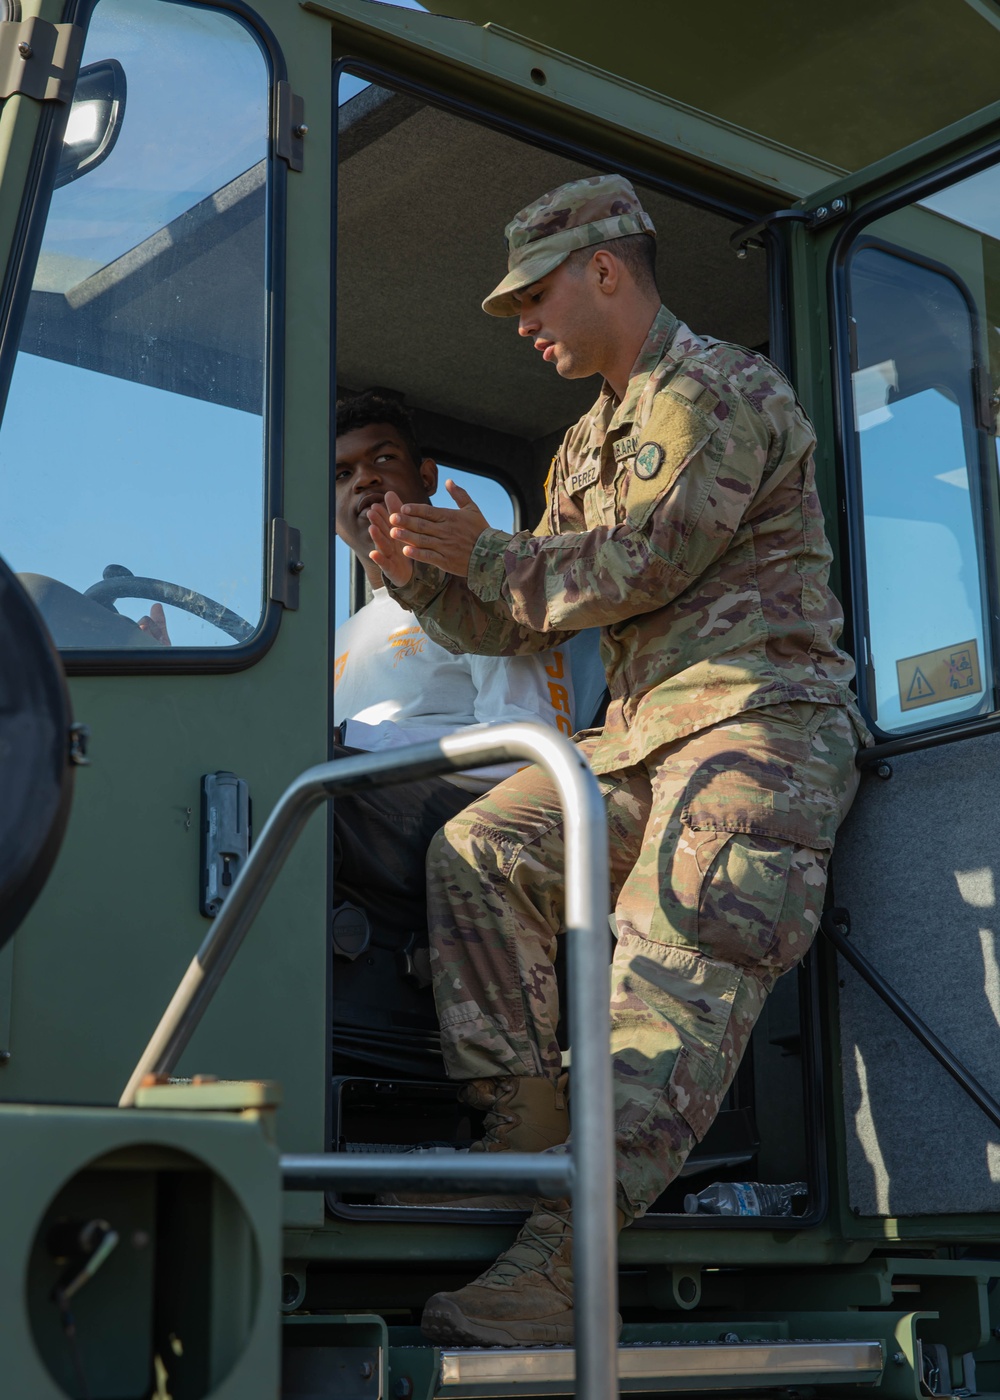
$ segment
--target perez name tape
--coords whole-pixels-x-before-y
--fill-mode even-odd
[[[939,704],[965,696],[971,697],[982,690],[977,640],[967,641],[896,661],[900,706],[903,712],[926,706]]]

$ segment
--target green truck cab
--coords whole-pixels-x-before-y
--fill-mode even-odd
[[[1000,1109],[1000,927],[996,917],[1000,487],[996,442],[1000,339],[1000,104],[994,102],[1000,9],[984,0],[806,13],[791,3],[685,12],[637,0],[621,15],[597,6],[451,0],[446,15],[364,1],[0,0],[0,551],[57,648],[70,699],[52,702],[66,739],[42,887],[0,953],[0,1141],[9,1176],[0,1247],[2,1390],[18,1400],[273,1400],[278,1397],[574,1395],[573,1353],[440,1353],[416,1328],[427,1295],[470,1278],[510,1241],[518,1218],[506,1213],[378,1205],[375,1191],[292,1179],[292,1160],[380,1152],[467,1134],[436,1060],[433,1009],[406,953],[336,927],[325,806],[302,828],[166,1081],[127,1085],[186,970],[206,942],[283,792],[331,756],[335,622],[363,599],[363,579],[335,550],[330,465],[336,395],[378,385],[411,407],[428,454],[501,498],[516,528],[535,525],[555,445],[593,396],[593,384],[561,382],[478,304],[503,271],[502,227],[530,198],[566,180],[611,169],[629,176],[657,225],[663,299],[695,329],[765,352],[789,375],[819,431],[818,470],[861,705],[877,739],[835,857],[828,934],[774,992],[717,1123],[658,1206],[619,1240],[620,1386],[635,1393],[1000,1394]],[[807,1183],[791,1217],[687,1215],[683,1197],[718,1180]],[[170,645],[141,621],[164,604]]]

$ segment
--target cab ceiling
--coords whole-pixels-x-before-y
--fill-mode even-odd
[[[629,0],[626,16],[592,0],[425,0],[425,8],[482,25],[490,22],[847,171],[857,170],[996,101],[1000,48],[1000,2],[989,0],[840,0],[833,5],[807,0],[713,0],[711,7],[669,5],[663,0]]]
[[[424,413],[535,443],[562,429],[594,401],[597,381],[563,382],[517,334],[515,321],[485,316],[479,303],[507,271],[502,230],[514,213],[546,190],[595,170],[402,95],[370,87],[340,108],[337,256],[337,358],[339,383],[354,390],[377,386],[401,393],[410,406]],[[766,266],[762,252],[737,260],[727,240],[736,225],[714,214],[644,188],[641,195],[658,229],[660,288],[670,307],[696,330],[757,348],[768,340]]]

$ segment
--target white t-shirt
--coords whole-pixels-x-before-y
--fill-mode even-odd
[[[380,588],[370,601],[336,630],[333,705],[336,724],[345,723],[345,744],[363,750],[380,750],[430,740],[472,725],[517,720],[541,721],[570,736],[575,730],[572,683],[567,658],[559,649],[517,658],[451,654],[426,636],[415,617]],[[472,792],[481,793],[523,765],[514,762],[451,776],[451,780]]]

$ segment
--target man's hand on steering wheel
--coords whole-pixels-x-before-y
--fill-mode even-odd
[[[163,607],[160,603],[153,603],[148,614],[139,619],[138,627],[163,646],[171,646],[172,644],[167,628],[165,615]]]

